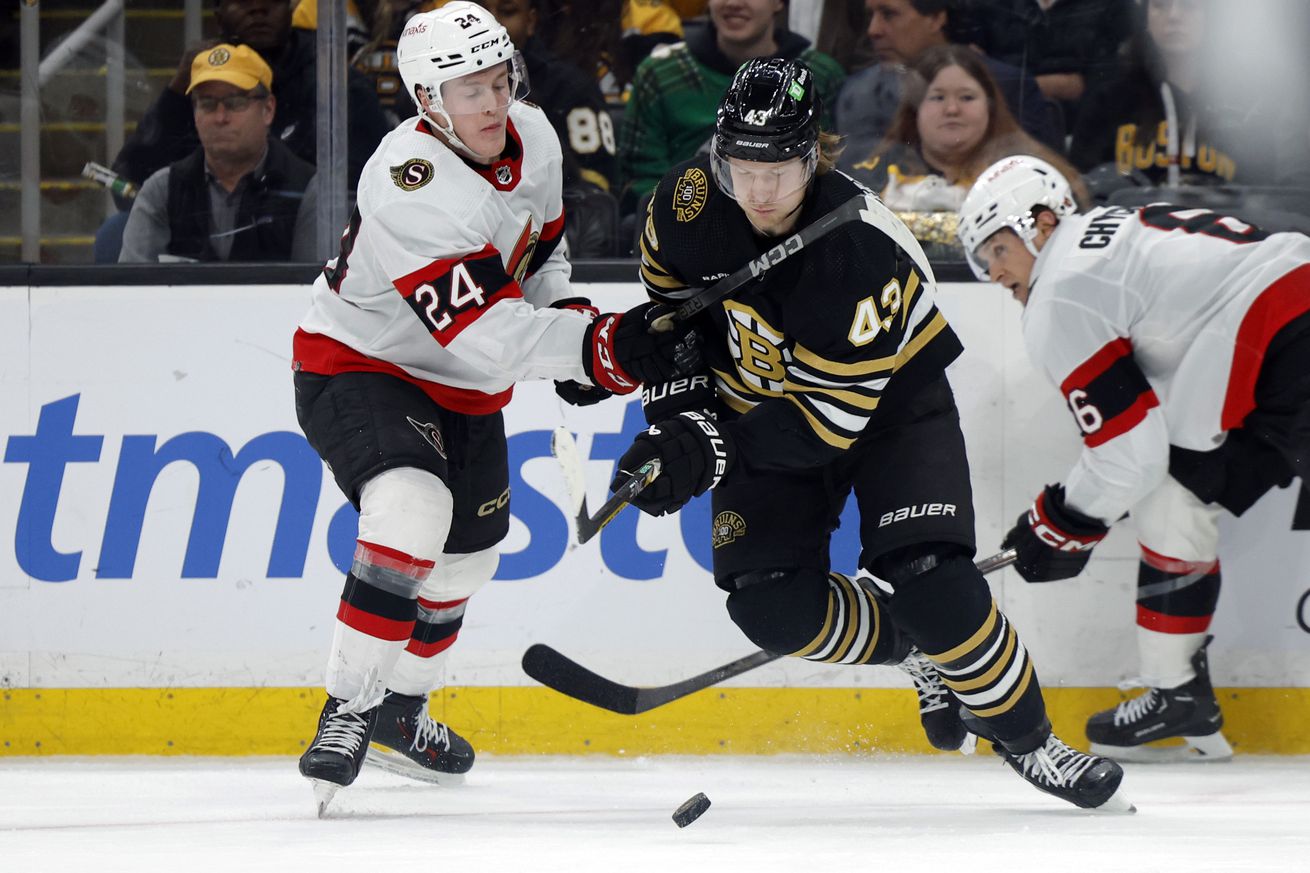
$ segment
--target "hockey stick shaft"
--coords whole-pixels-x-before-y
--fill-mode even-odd
[[[709,287],[692,293],[690,297],[677,305],[673,311],[653,320],[651,330],[658,332],[670,330],[674,323],[685,321],[722,299],[833,231],[851,222],[863,222],[883,232],[911,257],[920,271],[930,283],[935,282],[934,274],[921,246],[906,226],[872,192],[866,192],[852,197],[825,215],[785,239],[765,253]]]
[[[660,459],[654,458],[641,465],[593,514],[588,515],[585,502],[578,517],[578,543],[585,543],[597,534],[626,506],[659,475],[661,468]]]
[[[661,467],[659,459],[653,459],[640,466],[593,514],[589,511],[586,494],[585,475],[580,453],[571,432],[561,426],[552,435],[551,450],[559,464],[572,505],[574,534],[579,545],[593,538],[614,516],[659,475]]]
[[[687,679],[664,686],[644,687],[624,685],[596,674],[554,649],[543,644],[534,644],[525,652],[522,663],[525,673],[542,684],[579,701],[620,714],[636,715],[680,699],[783,657],[784,653],[761,650]],[[1013,563],[1016,558],[1015,549],[1008,549],[976,562],[975,567],[984,575]]]

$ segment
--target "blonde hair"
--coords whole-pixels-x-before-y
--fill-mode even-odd
[[[821,130],[818,139],[818,147],[819,151],[816,169],[816,175],[822,175],[835,168],[842,151],[842,138],[837,134]]]

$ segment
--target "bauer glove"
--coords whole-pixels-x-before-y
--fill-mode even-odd
[[[1016,548],[1015,569],[1027,582],[1045,582],[1072,578],[1082,571],[1089,560],[1091,551],[1106,535],[1109,529],[1104,523],[1066,506],[1063,485],[1049,485],[1038,495],[1030,509],[1020,517],[1002,542],[1002,549]]]
[[[735,459],[735,445],[729,430],[706,415],[696,412],[685,412],[653,425],[636,436],[632,445],[620,459],[617,473],[610,487],[614,491],[627,480],[634,471],[653,458],[659,458],[661,473],[630,502],[646,513],[657,516],[675,512],[691,499],[718,485],[731,469]]]

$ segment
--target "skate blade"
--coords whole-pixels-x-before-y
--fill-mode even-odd
[[[313,788],[317,809],[318,818],[324,818],[329,805],[337,792],[342,787],[338,784],[318,779],[312,779]]]
[[[1230,760],[1233,756],[1233,749],[1221,732],[1206,736],[1194,737],[1182,737],[1183,742],[1170,745],[1115,746],[1095,743],[1091,744],[1091,752],[1120,762],[1153,764],[1185,762],[1208,763]]]
[[[963,755],[974,755],[977,748],[978,736],[968,731],[959,751]]]
[[[1109,799],[1099,806],[1092,809],[1093,812],[1115,814],[1133,814],[1137,811],[1135,805],[1130,802],[1124,794],[1123,790],[1119,787]]]
[[[429,770],[414,762],[402,754],[378,745],[371,744],[366,754],[365,763],[391,773],[422,782],[449,787],[461,785],[465,783],[465,774],[453,774]]]

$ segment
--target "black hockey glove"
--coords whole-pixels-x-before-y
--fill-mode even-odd
[[[648,424],[653,424],[673,417],[684,411],[703,412],[715,408],[717,401],[715,390],[708,373],[699,373],[664,382],[642,385],[641,401],[643,413]]]
[[[1065,505],[1064,488],[1058,485],[1049,485],[1038,495],[1030,509],[1019,518],[1002,542],[1002,549],[1014,548],[1018,551],[1014,567],[1027,582],[1045,582],[1072,578],[1082,571],[1089,560],[1091,551],[1108,533],[1109,528],[1099,520],[1085,515]]]
[[[659,383],[699,369],[700,359],[697,336],[693,330],[681,326],[669,332],[650,333],[650,323],[669,309],[659,304],[647,303],[622,313],[606,313],[599,316],[588,329],[584,338],[583,361],[587,374],[594,384],[618,394],[629,394],[641,383]]]
[[[573,380],[555,382],[555,391],[565,402],[575,406],[588,406],[593,405],[613,395],[613,393],[597,386],[589,385]],[[551,308],[564,309],[580,312],[594,319],[599,315],[599,310],[586,297],[571,297],[562,299],[550,304]]]
[[[661,460],[661,471],[658,477],[630,502],[648,514],[657,516],[675,512],[691,499],[716,486],[731,469],[735,458],[734,442],[727,427],[698,412],[685,412],[660,422],[637,435],[632,445],[619,460],[617,473],[610,487],[614,491],[640,466],[653,458]]]

